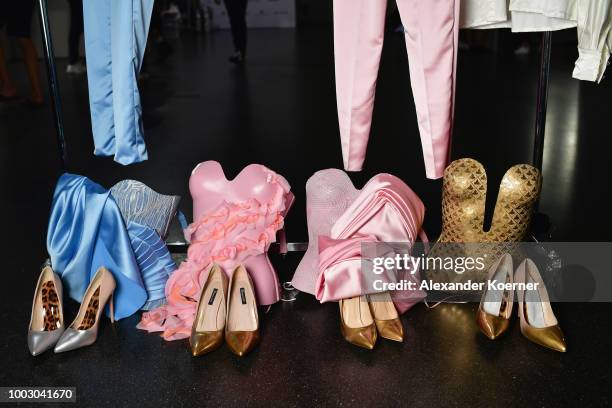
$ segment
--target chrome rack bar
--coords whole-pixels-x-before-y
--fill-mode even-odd
[[[534,142],[532,164],[543,173],[543,163],[547,106],[549,92],[552,39],[552,32],[548,31],[542,34],[542,39],[540,55],[539,74],[536,108],[536,112]],[[545,241],[551,237],[552,224],[549,217],[545,214],[539,211],[539,201],[536,205],[536,212],[532,225],[532,236],[537,241]]]
[[[62,171],[66,171],[67,161],[67,154],[64,130],[64,124],[59,87],[58,83],[53,44],[48,15],[47,0],[38,0],[40,15],[40,21],[42,38],[48,77],[49,90],[51,98],[51,102],[54,115],[54,119]]]

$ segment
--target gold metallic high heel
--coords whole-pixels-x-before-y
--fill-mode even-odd
[[[228,285],[228,279],[225,273],[218,265],[214,264],[210,269],[205,285],[203,286],[199,300],[190,338],[190,343],[192,354],[195,357],[211,352],[218,348],[223,342],[226,319],[226,308]]]
[[[229,284],[227,314],[227,321],[225,329],[225,339],[231,351],[238,356],[244,356],[257,346],[260,340],[259,325],[257,305],[254,287],[251,279],[247,271],[243,265],[239,265],[234,271]]]
[[[346,299],[341,299],[339,303],[341,330],[342,334],[346,341],[357,346],[368,349],[373,349],[377,339],[377,333],[376,326],[371,313],[366,296],[360,296]]]
[[[563,333],[553,312],[550,303],[548,294],[544,283],[536,265],[531,259],[525,259],[519,266],[515,274],[515,281],[526,284],[537,284],[537,289],[533,289],[517,290],[518,294],[520,326],[521,332],[526,338],[535,343],[553,350],[560,352],[566,352],[566,344]]]
[[[373,316],[378,333],[381,337],[398,342],[403,342],[404,336],[403,326],[389,293],[387,292],[373,294],[368,296],[370,310]]]
[[[106,304],[110,301],[109,305],[111,322],[114,322],[114,309],[113,294],[116,287],[116,282],[111,272],[104,267],[100,267],[91,281],[86,291],[77,315],[75,319],[62,335],[55,347],[55,353],[65,352],[86,346],[92,344],[96,341],[100,322],[100,318]]]
[[[477,313],[477,323],[481,330],[489,339],[493,340],[497,338],[507,330],[512,312],[514,297],[514,290],[491,290],[485,289],[482,296]],[[514,270],[512,257],[508,254],[504,254],[491,266],[488,276],[488,281],[496,281],[500,283],[512,283]]]
[[[62,285],[61,280],[58,275],[54,272],[50,266],[45,266],[41,272],[36,287],[32,305],[31,319],[28,330],[28,336],[27,341],[30,352],[34,357],[53,347],[65,330],[62,302]]]

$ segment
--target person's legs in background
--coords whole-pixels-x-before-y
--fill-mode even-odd
[[[27,100],[28,103],[35,106],[40,106],[43,102],[43,96],[39,78],[38,55],[35,47],[31,38],[31,29],[32,19],[35,8],[35,0],[21,0],[17,2],[11,2],[7,13],[7,32],[10,37],[15,37],[22,53],[23,62],[24,62],[31,89],[29,98]]]
[[[27,101],[30,105],[38,106],[42,105],[44,101],[39,79],[38,55],[34,45],[32,39],[28,37],[18,37],[18,43],[21,49],[25,66],[31,89],[30,95]]]
[[[13,100],[17,95],[17,90],[9,73],[7,67],[3,48],[0,43],[0,101]],[[6,11],[8,4],[4,3],[0,3],[0,33],[7,25],[7,13]]]
[[[16,87],[11,78],[6,66],[6,62],[2,46],[0,46],[0,100],[11,100],[17,98],[17,91]]]
[[[83,0],[68,0],[70,11],[70,26],[68,38],[69,54],[69,62],[66,72],[70,74],[82,74],[86,72],[85,66],[81,63],[80,52],[80,40],[84,30],[83,9]]]
[[[21,0],[8,3],[4,5],[3,13],[6,19],[7,33],[10,37],[16,38],[21,51],[31,89],[30,95],[27,101],[30,105],[39,106],[43,103],[43,95],[39,79],[38,57],[37,52],[31,39],[31,24],[35,6],[35,0]],[[0,50],[0,79],[2,82],[2,89],[1,94],[3,98],[14,99],[17,94],[16,88],[7,71],[3,52]]]
[[[248,0],[224,0],[230,23],[235,50],[235,54],[229,58],[230,62],[236,63],[240,64],[244,62],[246,53],[247,37],[246,12]]]

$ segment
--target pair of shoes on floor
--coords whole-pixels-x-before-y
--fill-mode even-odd
[[[341,328],[342,334],[346,341],[357,346],[368,349],[373,349],[376,343],[378,336],[391,340],[399,342],[403,342],[404,337],[403,326],[388,291],[370,295],[366,295],[345,299],[339,301]]]
[[[492,265],[489,271],[488,281],[508,284],[509,288],[516,283],[521,284],[517,289],[520,330],[526,338],[537,344],[559,352],[566,352],[566,344],[563,333],[553,312],[545,285],[536,265],[531,259],[525,259],[514,272],[512,256],[505,253],[501,258]],[[488,338],[493,340],[499,337],[508,329],[514,302],[514,290],[508,290],[504,288],[498,288],[491,290],[485,289],[477,313],[477,322],[481,330]]]
[[[109,302],[111,321],[114,322],[113,295],[116,285],[113,275],[104,267],[99,268],[87,289],[77,315],[69,327],[65,329],[62,299],[62,287],[61,280],[50,266],[45,266],[39,276],[33,300],[31,318],[28,331],[28,345],[31,355],[36,356],[54,347],[55,353],[69,351],[92,344],[96,341],[101,314],[107,302]]]
[[[239,356],[244,356],[256,347],[260,340],[258,312],[253,282],[244,266],[240,265],[233,272],[229,282],[226,274],[221,267],[215,264],[211,267],[205,284],[202,289],[190,338],[191,353],[194,357],[209,353],[220,347],[225,341],[233,353]]]

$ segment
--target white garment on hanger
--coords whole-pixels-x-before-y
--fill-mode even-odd
[[[600,82],[607,66],[612,48],[612,0],[581,0],[578,10],[578,43],[579,57],[576,62],[573,77],[577,79],[596,82]]]
[[[461,0],[460,28],[510,28],[510,17],[508,0]]]
[[[461,6],[460,27],[478,29],[511,28],[513,32],[554,31],[569,28],[577,27],[579,57],[576,62],[573,77],[577,79],[596,82],[600,82],[607,66],[612,48],[612,0],[461,0]]]
[[[487,29],[502,28],[511,28],[513,32],[553,31],[577,27],[577,0],[461,0],[461,28]]]

